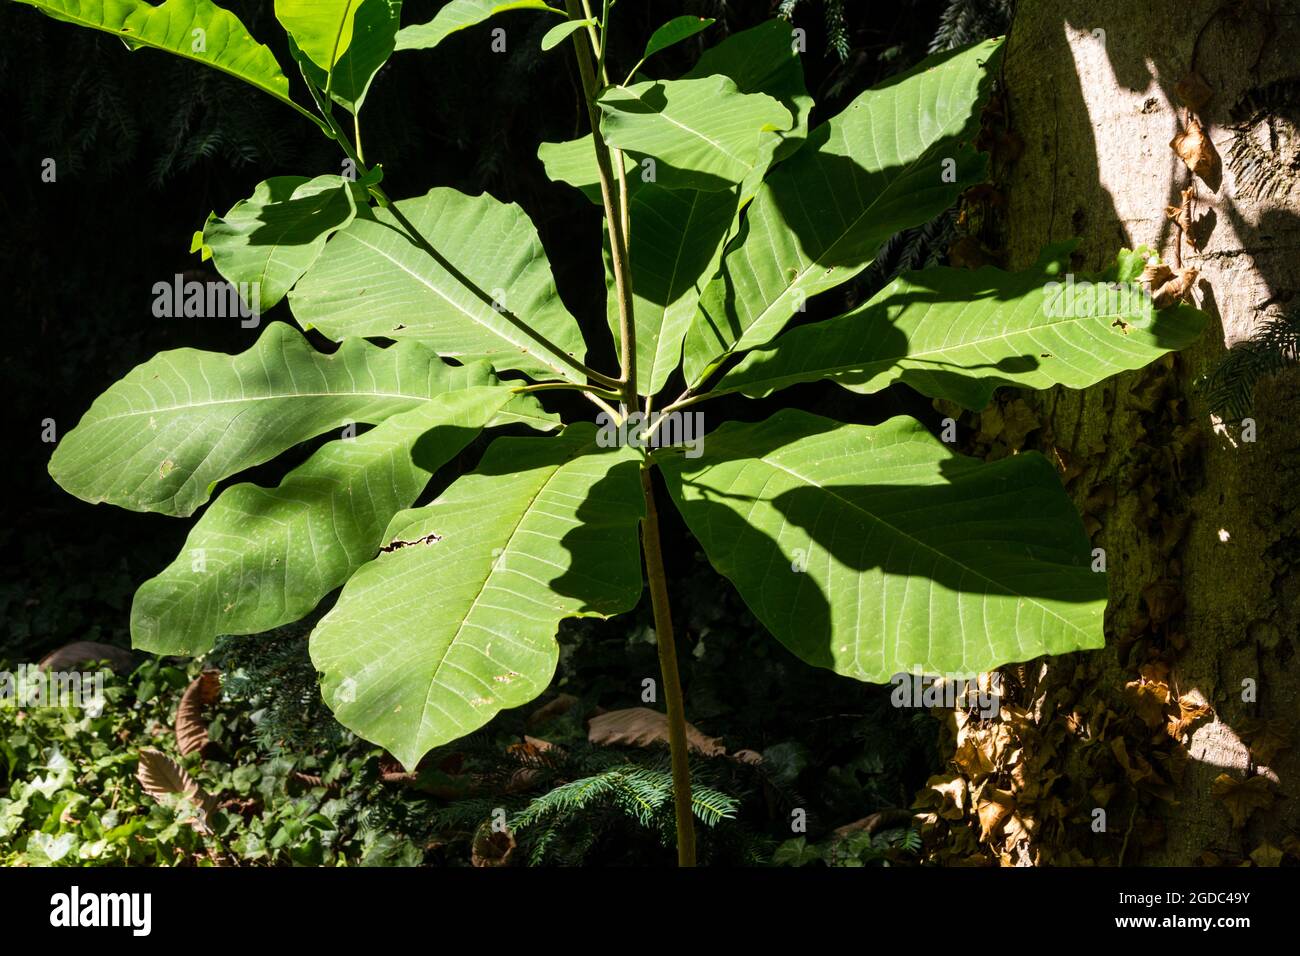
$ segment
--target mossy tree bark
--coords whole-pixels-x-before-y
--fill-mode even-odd
[[[1232,344],[1249,338],[1264,319],[1300,305],[1300,4],[1201,0],[1134,7],[1119,0],[1021,0],[1009,37],[1003,74],[1004,129],[994,148],[994,180],[1005,199],[986,238],[1010,269],[1027,268],[1047,242],[1079,236],[1076,273],[1102,268],[1121,246],[1150,245],[1168,262],[1199,269],[1194,301],[1211,315],[1211,328],[1196,348],[1083,392],[1003,395],[978,421],[977,445],[991,456],[1033,446],[1054,460],[1107,562],[1110,596],[1105,650],[1008,669],[1009,718],[996,728],[956,719],[952,773],[922,796],[940,859],[995,859],[1005,864],[1241,862],[1275,863],[1281,850],[1300,856],[1300,758],[1286,743],[1300,714],[1300,383],[1294,368],[1262,381],[1255,393],[1254,432],[1214,419],[1195,386]],[[1218,167],[1195,176],[1169,143],[1199,119]],[[1165,213],[1191,187],[1197,250]],[[1201,103],[1192,72],[1205,80]]]

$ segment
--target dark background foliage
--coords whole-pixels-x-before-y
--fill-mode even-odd
[[[85,504],[60,491],[45,471],[52,446],[41,440],[47,418],[61,437],[103,389],[159,350],[183,347],[242,352],[261,333],[231,320],[159,319],[152,316],[153,283],[210,268],[189,252],[191,236],[211,211],[223,212],[268,176],[338,172],[341,156],[305,119],[219,73],[152,51],[129,53],[117,39],[52,21],[25,7],[0,6],[0,95],[7,117],[0,131],[0,278],[8,305],[0,378],[9,436],[0,508],[0,660],[30,660],[73,640],[98,640],[127,646],[130,595],[177,554],[190,522]],[[432,54],[400,53],[379,73],[362,116],[366,157],[383,165],[388,194],[402,198],[441,184],[522,204],[539,228],[562,295],[596,345],[588,360],[604,369],[615,365],[605,329],[598,212],[575,191],[549,183],[536,156],[536,144],[580,135],[585,121],[571,56],[540,53],[541,20],[526,14],[507,14],[508,54],[488,54],[482,29],[455,34]],[[883,807],[905,806],[934,761],[931,719],[884,706],[889,689],[861,685],[803,665],[761,630],[726,582],[711,570],[679,522],[666,510],[665,542],[691,721],[729,746],[772,752],[786,789],[810,809],[814,830],[851,821]],[[928,52],[1002,33],[1009,13],[1007,0],[904,0],[888,5],[841,0],[624,0],[611,55],[615,71],[634,62],[648,32],[674,15],[689,13],[719,18],[704,36],[659,56],[648,72],[676,76],[709,44],[774,15],[786,15],[808,31],[807,84],[818,104],[814,122],[834,114],[865,88],[914,64]],[[596,706],[636,707],[643,678],[658,676],[648,606],[623,619],[563,628],[560,685]],[[939,221],[893,242],[863,278],[812,304],[810,319],[832,314],[874,292],[895,270],[942,256],[949,224]],[[929,419],[934,413],[903,388],[866,400],[826,386],[792,388],[780,399],[848,421],[875,422],[904,411]],[[291,64],[269,2],[228,0],[251,32]],[[710,418],[766,416],[768,403],[719,400]],[[789,818],[768,785],[766,809],[746,811],[756,832]],[[437,0],[406,0],[403,23],[424,22],[441,5]],[[286,670],[267,668],[261,693],[275,695]],[[40,179],[46,158],[57,162],[57,182]],[[299,642],[297,681],[311,680]],[[257,660],[257,638],[246,638],[245,660]],[[262,319],[292,321],[285,305]],[[481,442],[456,464],[471,467]]]

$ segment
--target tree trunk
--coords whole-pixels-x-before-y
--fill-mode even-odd
[[[994,151],[994,181],[1006,198],[996,231],[1007,268],[1027,268],[1044,244],[1077,236],[1076,274],[1101,269],[1124,247],[1149,245],[1168,263],[1199,269],[1194,302],[1211,316],[1210,328],[1194,348],[1086,391],[1004,395],[979,420],[978,447],[993,456],[1036,447],[1056,463],[1106,561],[1110,595],[1105,649],[1009,669],[1006,719],[981,725],[958,714],[952,725],[952,770],[921,797],[937,859],[1018,864],[1278,863],[1282,851],[1300,859],[1300,754],[1286,746],[1300,715],[1300,660],[1295,655],[1300,615],[1300,378],[1293,368],[1263,380],[1255,392],[1253,426],[1215,420],[1196,387],[1232,344],[1249,338],[1263,320],[1300,306],[1300,3],[1186,0],[1134,6],[1117,0],[1020,0],[1001,69],[1006,132]],[[1217,163],[1194,174],[1169,144],[1200,117]],[[1193,247],[1166,213],[1190,186],[1200,250]],[[1208,102],[1196,96],[1193,70],[1205,81]]]

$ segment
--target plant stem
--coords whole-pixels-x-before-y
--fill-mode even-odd
[[[610,159],[610,151],[600,131],[600,118],[596,100],[600,82],[593,62],[589,43],[578,30],[573,36],[593,138],[605,218],[610,235],[612,270],[614,274],[620,326],[621,363],[624,391],[629,397],[626,402],[630,408],[636,404],[635,328],[633,318],[632,285],[627,243],[626,186],[622,187],[621,203],[616,204],[613,191],[615,178]],[[581,19],[583,12],[582,0],[565,0],[570,18]],[[616,151],[619,173],[623,173],[623,159],[621,151]],[[601,46],[606,41],[602,35]]]
[[[637,408],[635,329],[632,279],[628,254],[630,219],[627,183],[622,151],[612,150],[617,176],[611,165],[611,151],[602,137],[596,98],[600,84],[609,85],[605,71],[609,2],[605,3],[598,46],[593,33],[589,44],[577,33],[573,34],[594,143],[605,219],[610,234],[611,256],[619,311],[623,405],[629,410]],[[695,837],[683,696],[679,674],[650,464],[647,460],[640,471],[646,512],[641,524],[642,544],[652,602],[659,659],[666,706],[676,822],[678,866],[694,867],[696,863]],[[565,0],[570,18],[591,17],[590,0]],[[618,201],[614,197],[614,183],[618,185]],[[598,66],[591,59],[595,50]]]
[[[642,544],[652,602],[658,651],[666,705],[676,821],[678,867],[692,867],[696,866],[695,835],[692,808],[691,785],[683,697],[678,670],[674,635],[659,533],[658,520],[651,469],[648,462],[642,466],[641,476],[646,512],[642,522]]]
[[[500,312],[507,322],[543,347],[559,364],[549,362],[558,372],[566,367],[600,385],[612,389],[623,389],[624,382],[590,368],[574,358],[539,332],[529,326],[508,310],[503,309],[436,250],[397,207],[378,184],[371,184],[368,190],[394,217],[408,234],[409,238],[463,285],[483,302]],[[322,116],[325,133],[337,142],[348,159],[352,161],[357,176],[364,178],[369,171],[359,154],[333,116],[329,101],[323,100],[303,71],[303,76]]]

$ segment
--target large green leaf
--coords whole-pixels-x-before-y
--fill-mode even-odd
[[[361,0],[274,0],[275,16],[302,52],[316,65],[328,73],[349,48],[353,37],[354,22]]]
[[[739,237],[727,250],[720,275],[705,292],[684,349],[687,380],[696,385],[724,356],[769,342],[810,297],[846,281],[871,262],[880,245],[894,233],[926,221],[949,206],[984,170],[984,160],[965,139],[973,131],[990,64],[1000,41],[988,41],[960,52],[941,54],[924,61],[913,70],[860,95],[844,111],[814,130],[805,146],[770,173],[746,215]]]
[[[321,90],[328,90],[330,98],[354,114],[359,112],[376,74],[394,51],[402,0],[363,0],[356,9],[351,43],[330,70],[323,69],[310,60],[290,36],[289,42],[291,52],[311,83]]]
[[[396,48],[400,50],[432,48],[453,33],[478,24],[499,13],[517,10],[535,10],[564,15],[562,11],[549,6],[542,0],[451,0],[438,13],[431,22],[405,27],[398,33]]]
[[[501,203],[488,195],[470,196],[449,188],[435,188],[425,196],[397,202],[397,208],[440,258],[416,243],[387,209],[376,209],[373,218],[358,218],[336,235],[289,296],[294,314],[304,328],[315,328],[333,340],[369,336],[418,339],[441,354],[463,362],[486,359],[499,369],[519,369],[537,375],[575,377],[575,373],[511,321],[525,322],[569,354],[581,358],[585,351],[579,327],[559,298],[536,230],[519,205]]]
[[[1073,277],[1068,270],[1073,241],[1048,247],[1032,269],[1012,274],[990,266],[975,270],[936,268],[901,275],[863,306],[838,318],[792,329],[747,357],[720,381],[714,393],[737,391],[755,398],[794,384],[826,378],[859,393],[872,393],[900,380],[928,397],[949,399],[975,411],[986,406],[997,386],[1084,388],[1124,370],[1140,368],[1167,352],[1189,346],[1205,328],[1206,315],[1186,304],[1157,312],[1139,282],[1144,264],[1143,252],[1122,251],[1115,266],[1100,275]]]
[[[637,388],[642,395],[656,395],[680,363],[682,343],[694,315],[701,292],[718,267],[728,229],[738,210],[738,190],[671,190],[654,183],[644,183],[630,193],[629,206],[632,223],[629,259],[632,267],[636,332]],[[607,298],[609,324],[617,336],[618,316],[616,297],[612,294]]]
[[[755,169],[759,179],[773,153],[778,161],[796,150],[805,139],[812,102],[805,89],[801,62],[793,51],[789,25],[779,20],[772,20],[732,35],[716,46],[706,50],[697,63],[682,79],[698,79],[720,75],[730,78],[742,94],[761,93],[778,100],[795,118],[792,129],[765,132],[759,161]],[[582,138],[561,143],[542,143],[538,152],[549,179],[579,188],[592,202],[600,204],[601,197],[592,138],[590,133]],[[637,159],[624,153],[625,168],[629,174],[629,188],[634,191],[643,185]],[[757,183],[742,188],[743,199],[748,202]]]
[[[390,418],[361,436],[329,442],[272,490],[244,482],[226,489],[196,523],[176,561],[137,590],[131,612],[133,645],[150,652],[190,655],[206,652],[218,635],[258,633],[300,619],[377,552],[391,517],[412,505],[433,473],[478,434],[512,396],[505,386],[461,390],[438,395],[423,406]]]
[[[632,225],[630,259],[633,277],[639,392],[657,394],[680,361],[683,341],[704,287],[716,272],[724,243],[734,230],[741,206],[748,201],[772,158],[790,154],[804,141],[811,101],[804,88],[800,61],[791,48],[789,27],[780,21],[771,21],[733,35],[704,54],[686,78],[726,75],[745,93],[763,93],[780,101],[796,118],[792,131],[768,134],[757,166],[747,183],[729,190],[673,190],[641,178],[637,159],[625,153]],[[539,153],[550,179],[575,185],[596,203],[601,202],[591,135],[575,141],[542,144]],[[618,303],[611,292],[607,303],[611,331],[618,336]]]
[[[97,398],[79,424],[62,438],[50,459],[49,472],[66,491],[93,503],[104,501],[129,509],[187,516],[205,502],[218,481],[271,459],[297,443],[352,422],[374,423],[418,407],[445,389],[438,384],[449,370],[430,350],[410,341],[385,349],[360,340],[346,342],[332,356],[316,352],[301,334],[285,323],[271,323],[251,349],[237,355],[181,349],[164,352],[136,368]]]
[[[638,454],[630,448],[598,449],[595,426],[582,422],[555,438],[504,438],[492,443],[476,471],[459,479],[431,505],[396,515],[385,536],[393,548],[357,570],[311,637],[311,656],[323,676],[323,696],[343,725],[388,749],[411,769],[426,751],[479,728],[500,710],[531,701],[549,685],[557,660],[556,630],[561,619],[573,616],[608,616],[634,607],[642,588],[636,524],[643,513]]]
[[[40,10],[50,17],[119,36],[132,48],[147,47],[163,50],[213,67],[263,90],[317,122],[315,118],[290,98],[288,81],[270,49],[254,40],[237,16],[207,0],[166,0],[157,7],[143,0],[16,0]]]
[[[683,343],[704,289],[717,271],[724,246],[734,231],[741,209],[751,198],[770,162],[796,151],[806,135],[811,102],[804,89],[801,65],[791,46],[789,26],[776,19],[734,35],[706,52],[686,77],[691,79],[720,75],[728,76],[743,93],[761,93],[777,99],[796,118],[792,130],[766,134],[758,162],[745,183],[728,190],[671,190],[658,183],[644,183],[635,175],[631,178],[630,211],[632,222],[630,260],[632,269],[637,333],[638,391],[649,396],[657,393],[680,363]],[[612,331],[617,329],[617,303],[611,295],[608,313]],[[586,156],[591,157],[591,143],[586,138]]]
[[[609,146],[655,160],[657,182],[664,187],[714,190],[727,189],[746,180],[759,165],[770,139],[763,133],[790,130],[794,117],[778,100],[761,93],[744,94],[729,77],[718,74],[695,79],[644,82],[625,87],[606,87],[597,100],[602,114],[601,131]]]
[[[798,150],[806,137],[813,101],[805,89],[801,59],[793,50],[791,26],[781,19],[773,19],[728,37],[722,42],[706,50],[694,66],[681,78],[692,79],[725,74],[742,93],[762,93],[777,99],[795,118],[790,129],[772,132],[765,139],[764,150],[774,153],[774,160],[782,160]],[[767,168],[767,151],[757,167],[760,173]],[[746,202],[752,196],[753,189],[744,193]]]
[[[246,283],[257,292],[259,311],[264,312],[280,301],[321,253],[329,236],[352,221],[357,211],[351,183],[337,175],[324,175],[311,180],[295,176],[276,177],[258,184],[252,197],[235,204],[222,218],[211,217],[203,229],[203,240],[222,276],[234,284]]]
[[[641,61],[648,59],[657,53],[700,33],[716,21],[712,18],[689,16],[678,16],[656,29],[647,42]]]
[[[706,437],[703,456],[692,460],[679,453],[658,454],[671,493],[713,566],[732,581],[753,612],[790,650],[806,661],[864,681],[885,682],[897,673],[974,674],[1008,662],[1103,646],[1102,618],[1107,590],[1104,575],[1091,572],[1089,542],[1079,518],[1050,465],[1036,452],[987,463],[955,454],[910,418],[896,418],[874,427],[841,424],[797,410],[784,410],[761,424],[728,423]]]

